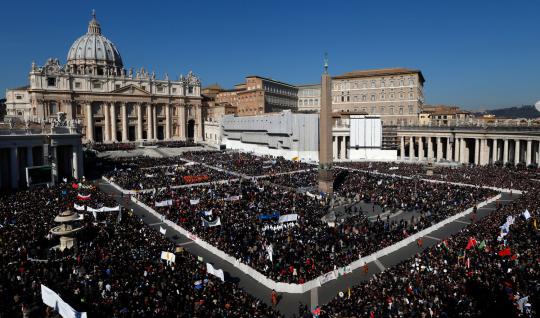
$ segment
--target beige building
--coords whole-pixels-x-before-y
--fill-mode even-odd
[[[470,111],[463,110],[456,106],[436,105],[422,105],[422,110],[419,114],[419,120],[418,124],[422,126],[453,126],[466,123],[471,122],[474,116]]]
[[[101,27],[94,15],[89,23],[87,33],[76,40],[68,51],[67,62],[64,66],[56,59],[49,59],[44,66],[39,67],[33,63],[29,76],[30,82],[28,88],[7,91],[7,100],[8,114],[36,121],[48,121],[59,112],[66,112],[68,120],[80,120],[85,142],[120,142],[150,140],[176,140],[193,139],[199,142],[203,137],[203,113],[201,102],[200,80],[190,72],[186,77],[180,75],[177,80],[171,80],[166,73],[163,79],[157,79],[154,72],[150,73],[142,68],[138,71],[125,70],[121,56],[115,45],[101,33]]]
[[[292,110],[297,110],[298,88],[292,85],[267,78],[258,76],[247,76],[245,83],[239,84],[232,90],[225,90],[217,94],[216,99],[216,103],[222,103],[224,102],[237,107],[237,114],[240,116],[247,116],[273,112],[278,112],[289,109]]]
[[[321,88],[320,84],[307,84],[303,85],[297,85],[298,91],[298,111],[313,112],[319,112],[320,108],[321,94]]]
[[[420,111],[424,101],[423,86],[425,80],[420,70],[404,68],[381,69],[350,72],[333,77],[332,86],[333,111],[365,112],[371,115],[380,115],[384,125],[394,125],[417,124]]]

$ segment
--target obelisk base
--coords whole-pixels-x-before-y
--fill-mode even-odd
[[[333,170],[329,169],[320,168],[318,172],[318,188],[320,192],[323,192],[329,194],[333,193]]]

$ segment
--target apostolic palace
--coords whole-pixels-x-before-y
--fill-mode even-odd
[[[80,121],[82,130],[82,134],[87,142],[116,142],[152,140],[179,140],[192,139],[197,142],[202,139],[201,83],[198,77],[189,72],[187,76],[180,75],[177,80],[170,79],[167,74],[161,79],[157,79],[154,72],[150,73],[143,68],[137,71],[125,69],[120,53],[115,44],[102,34],[101,27],[94,12],[87,33],[75,40],[68,51],[66,64],[62,65],[58,59],[49,59],[44,66],[40,67],[33,62],[29,76],[29,85],[24,87],[7,91],[8,114],[34,121],[47,121],[56,116],[58,112],[65,112],[68,120]]]

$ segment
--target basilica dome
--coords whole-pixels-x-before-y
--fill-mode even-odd
[[[98,75],[115,74],[120,74],[123,68],[123,63],[119,51],[111,41],[101,34],[101,28],[93,12],[93,16],[88,26],[88,32],[76,40],[72,45],[68,53],[67,60],[67,64],[71,71],[80,74],[94,74]]]

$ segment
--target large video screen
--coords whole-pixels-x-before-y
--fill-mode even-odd
[[[27,181],[28,185],[42,184],[46,183],[50,183],[53,181],[52,178],[52,167],[50,166],[36,166],[34,167],[28,167],[26,168],[27,172]]]

